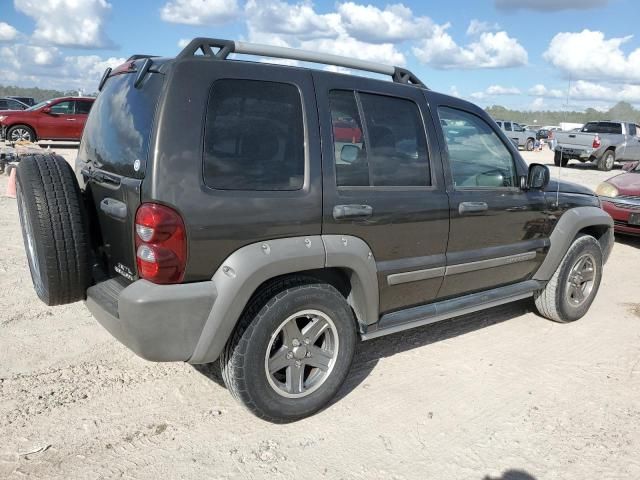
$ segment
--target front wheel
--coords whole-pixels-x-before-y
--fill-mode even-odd
[[[333,286],[303,278],[279,280],[265,288],[251,300],[220,358],[224,382],[234,397],[258,417],[276,423],[292,422],[311,415],[325,406],[335,395],[347,376],[354,355],[356,338],[356,326],[352,311],[345,299]]]
[[[29,127],[25,125],[17,125],[10,128],[7,132],[7,138],[12,142],[17,142],[21,141],[28,142],[35,142],[35,134],[33,130]]]
[[[554,156],[554,165],[556,166],[560,166],[565,167],[568,163],[569,159],[563,156],[561,152],[559,151],[555,151]]]
[[[545,287],[534,295],[536,308],[541,315],[556,322],[565,323],[577,320],[584,316],[590,307],[598,291],[602,275],[603,257],[602,250],[599,243],[593,236],[583,235],[576,238],[568,250],[558,268]]]

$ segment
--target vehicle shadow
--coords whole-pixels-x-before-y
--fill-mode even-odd
[[[630,235],[626,235],[617,233],[615,235],[615,242],[637,248],[640,248],[640,237]]]
[[[380,359],[449,339],[507,321],[532,311],[532,303],[530,299],[526,299],[428,325],[364,342],[358,342],[353,362],[348,376],[338,393],[326,408],[343,399],[369,376],[376,366]],[[220,386],[226,389],[221,373],[219,361],[207,364],[192,365],[195,370]],[[534,477],[503,477],[503,480],[529,479]]]
[[[536,480],[536,477],[523,470],[515,469],[510,469],[503,472],[501,476],[495,477],[487,475],[482,478],[482,480]]]
[[[590,162],[572,162],[574,163],[569,163],[561,168],[563,169],[582,170],[593,170],[598,171],[597,164]],[[623,169],[621,164],[614,164],[614,165],[611,171],[612,172]],[[546,166],[559,168],[561,167],[556,166],[553,162],[545,163]]]

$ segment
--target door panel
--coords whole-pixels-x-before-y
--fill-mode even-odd
[[[436,298],[444,273],[445,255],[449,226],[449,209],[438,147],[425,140],[434,138],[434,130],[422,90],[411,86],[386,84],[361,78],[341,77],[322,72],[314,72],[323,147],[323,233],[351,235],[361,238],[370,246],[376,262],[380,292],[380,314],[428,302]],[[350,127],[349,135],[343,135],[346,124]],[[366,319],[370,324],[378,319]]]
[[[38,133],[40,138],[53,139],[65,139],[74,138],[74,133],[76,129],[77,120],[74,111],[74,101],[62,101],[48,106],[52,110],[48,113],[41,112],[39,116],[38,127]]]
[[[448,160],[445,172],[449,190],[451,223],[447,254],[447,270],[439,296],[443,298],[513,283],[530,278],[544,259],[549,243],[549,225],[547,220],[545,194],[541,191],[526,191],[519,188],[520,177],[526,174],[527,167],[514,149],[481,110],[474,110],[466,103],[458,105],[447,97],[445,102],[438,105],[437,116],[447,124],[440,133]]]

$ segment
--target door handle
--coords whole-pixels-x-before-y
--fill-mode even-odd
[[[349,204],[345,205],[338,205],[334,206],[333,211],[333,215],[334,219],[338,220],[343,219],[352,219],[365,218],[370,217],[373,213],[373,208],[368,205]]]
[[[76,121],[76,119],[74,118],[67,118],[66,121]]]
[[[460,215],[465,215],[465,214],[485,212],[488,210],[488,204],[484,202],[460,202],[458,210]]]

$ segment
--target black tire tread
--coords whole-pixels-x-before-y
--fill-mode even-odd
[[[23,156],[18,167],[18,179],[27,207],[34,209],[30,214],[33,222],[34,234],[42,248],[43,256],[39,257],[45,292],[41,299],[49,305],[58,305],[75,302],[84,299],[90,279],[88,264],[89,260],[89,250],[87,230],[81,195],[73,170],[64,158],[53,154],[39,155]]]
[[[234,399],[243,405],[251,412],[259,418],[272,423],[284,423],[291,421],[269,415],[259,408],[247,389],[245,383],[245,376],[243,368],[243,351],[247,350],[247,345],[260,318],[268,313],[269,308],[291,291],[295,289],[320,289],[337,296],[340,300],[344,301],[344,297],[333,286],[324,283],[312,277],[295,275],[277,279],[267,284],[256,293],[248,303],[231,337],[227,343],[220,357],[221,374],[224,382]]]

